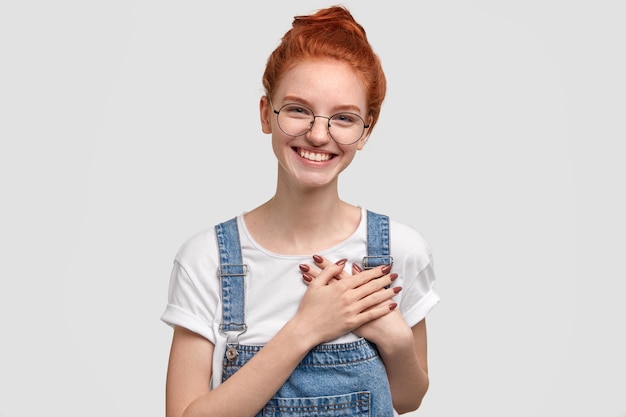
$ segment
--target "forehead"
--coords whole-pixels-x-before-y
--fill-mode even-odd
[[[338,60],[324,59],[301,61],[288,69],[282,76],[277,85],[274,95],[278,100],[284,97],[297,97],[319,106],[333,106],[352,105],[364,110],[366,106],[366,89],[355,71],[347,64]]]

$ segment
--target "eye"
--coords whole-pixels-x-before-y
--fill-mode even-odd
[[[297,118],[304,118],[308,119],[312,118],[313,114],[312,110],[302,105],[294,103],[290,103],[283,106],[280,113],[285,113],[285,115],[290,117]]]
[[[362,124],[362,119],[358,115],[351,113],[340,113],[333,116],[331,120],[336,125],[348,127],[357,124]]]

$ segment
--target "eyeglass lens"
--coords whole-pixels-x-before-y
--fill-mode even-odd
[[[358,114],[347,112],[337,113],[329,118],[324,116],[316,116],[311,109],[305,106],[298,104],[289,103],[282,106],[278,112],[278,125],[285,134],[292,136],[299,136],[305,134],[312,128],[316,118],[320,117],[328,120],[327,124],[329,133],[334,140],[341,144],[352,144],[359,140],[362,136],[365,126],[363,119]]]

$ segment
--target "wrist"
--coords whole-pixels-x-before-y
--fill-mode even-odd
[[[286,333],[289,341],[293,348],[305,353],[307,353],[316,346],[323,342],[318,340],[317,339],[314,333],[304,324],[299,322],[297,316],[287,322],[283,328],[282,331]]]
[[[411,352],[414,348],[414,340],[413,333],[410,327],[405,325],[403,326],[397,326],[389,329],[389,332],[376,338],[377,340],[372,340],[383,355],[391,355],[396,354],[401,351],[407,349]]]

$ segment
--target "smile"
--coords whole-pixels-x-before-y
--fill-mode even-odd
[[[330,160],[333,156],[332,154],[316,152],[309,151],[302,149],[297,149],[297,151],[302,158],[306,159],[311,161],[322,162]]]

